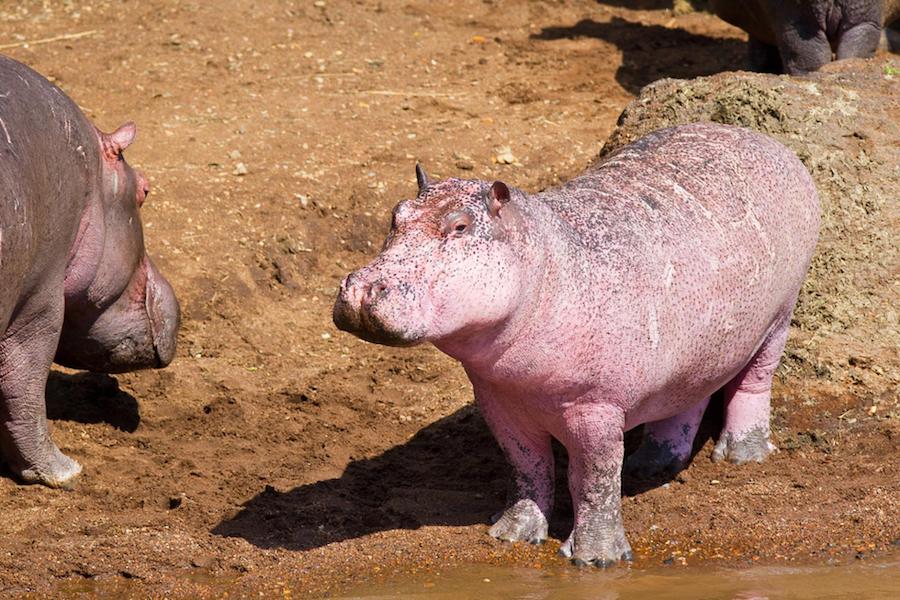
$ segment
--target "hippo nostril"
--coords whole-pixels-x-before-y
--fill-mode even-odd
[[[366,302],[372,302],[381,298],[385,295],[387,291],[387,287],[384,283],[380,281],[376,281],[370,285],[367,291],[366,296]]]

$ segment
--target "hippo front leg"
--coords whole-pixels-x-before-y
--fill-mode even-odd
[[[579,566],[590,565],[607,567],[620,560],[631,560],[632,552],[625,535],[621,509],[621,471],[624,453],[624,414],[612,406],[580,403],[567,409],[563,419],[566,427],[564,443],[569,453],[569,484],[575,515],[573,530],[559,552]]]
[[[873,56],[877,49],[882,35],[882,28],[875,22],[867,22],[854,25],[841,33],[839,39],[836,50],[836,56],[838,60],[857,57],[867,58]]]
[[[776,32],[776,39],[780,54],[784,72],[789,75],[803,75],[817,70],[831,61],[832,55],[831,45],[825,33],[809,15],[805,14],[784,23],[783,27]]]
[[[64,486],[81,471],[81,466],[61,452],[50,437],[46,416],[45,391],[48,374],[56,349],[63,320],[63,298],[41,305],[36,296],[24,304],[10,323],[0,343],[0,445],[3,455],[13,473],[27,483],[39,483],[53,487]]]
[[[552,510],[554,481],[554,463],[550,435],[539,427],[520,412],[521,408],[514,403],[508,403],[487,389],[476,388],[476,399],[482,414],[504,453],[513,470],[512,478],[505,510],[495,515],[489,532],[491,536],[504,541],[526,541],[533,544],[543,543],[548,535],[548,521]]]

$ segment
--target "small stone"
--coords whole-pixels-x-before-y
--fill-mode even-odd
[[[455,165],[458,169],[463,170],[473,170],[475,165],[470,157],[462,154],[454,154],[455,161]]]
[[[236,176],[242,176],[247,175],[249,171],[247,167],[242,161],[236,164],[234,169],[232,173]]]
[[[228,153],[229,158],[233,159],[231,160],[236,160],[240,158],[241,154],[239,150],[233,150]]]
[[[510,147],[502,147],[497,149],[497,154],[495,157],[495,161],[499,164],[507,164],[511,165],[516,163],[517,161],[516,157],[512,153]]]

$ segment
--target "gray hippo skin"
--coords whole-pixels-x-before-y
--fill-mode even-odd
[[[749,61],[751,70],[766,72],[785,73],[796,75],[814,71],[831,61],[833,56],[837,59],[871,57],[878,47],[883,27],[900,17],[900,0],[711,0],[711,7],[720,18],[746,31],[749,35]]]
[[[110,135],[100,132],[61,90],[25,65],[0,56],[0,293],[0,448],[8,466],[21,481],[62,487],[82,470],[79,464],[63,454],[49,437],[44,394],[51,362],[79,369],[112,373],[165,366],[173,359],[180,309],[172,289],[145,253],[138,210],[150,190],[146,179],[127,164],[121,153],[135,137],[135,126],[129,122]]]

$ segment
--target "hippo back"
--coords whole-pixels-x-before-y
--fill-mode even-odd
[[[743,367],[771,332],[789,316],[806,273],[817,240],[820,216],[817,194],[810,175],[794,154],[771,138],[741,128],[712,124],[694,124],[658,130],[619,150],[585,174],[537,197],[568,225],[573,244],[587,256],[578,275],[599,299],[600,313],[585,318],[595,320],[604,333],[600,345],[632,358],[629,370],[645,380],[658,377],[663,395],[676,396],[683,390],[713,392]]]
[[[0,292],[0,332],[4,329],[17,300],[28,294],[47,277],[62,277],[77,232],[89,181],[98,168],[97,143],[93,127],[79,109],[60,89],[26,66],[0,55],[0,278],[4,283]]]

